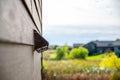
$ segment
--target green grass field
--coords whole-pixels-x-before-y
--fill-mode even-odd
[[[93,56],[89,56],[85,59],[90,60],[95,60],[93,61],[101,60],[104,56],[104,54],[101,54]]]
[[[55,61],[51,60],[47,60],[45,61],[46,65],[46,70],[47,68],[50,72],[63,73],[75,73],[82,72],[80,73],[87,71],[88,69],[94,67],[92,66],[97,67],[98,67],[99,61],[95,61],[94,63],[94,61],[86,60],[63,60],[57,61],[53,60]]]
[[[55,51],[51,51],[51,53],[49,53],[49,51],[45,53],[44,54],[44,63],[45,67],[43,71],[44,71],[44,79],[47,80],[115,80],[111,78],[113,78],[114,77],[113,68],[112,70],[110,69],[104,69],[100,68],[100,66],[99,65],[104,56],[104,54],[101,54],[93,56],[88,56],[85,60],[81,59],[77,59],[61,60],[53,60],[49,59],[51,54],[54,54]],[[115,75],[115,77],[116,79],[116,75],[117,75],[117,77],[118,79],[116,80],[120,80],[119,73],[117,74]],[[118,72],[114,72],[116,73]]]

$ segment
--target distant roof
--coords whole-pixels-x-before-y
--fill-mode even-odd
[[[83,46],[85,44],[79,43],[74,43],[73,46],[76,47]]]
[[[91,41],[94,43],[99,47],[103,47],[112,46],[120,46],[120,41]]]

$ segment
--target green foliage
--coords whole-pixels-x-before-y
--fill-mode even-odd
[[[105,57],[103,59],[100,63],[100,67],[114,68],[118,70],[120,70],[120,59],[116,56],[114,52],[109,52],[111,53],[106,53]]]
[[[61,47],[57,47],[56,50],[57,55],[56,53],[56,59],[60,60],[61,59],[63,58],[65,54],[63,48]]]
[[[73,59],[85,59],[88,55],[88,50],[87,49],[83,47],[78,47],[80,48],[73,48],[70,52],[70,57]]]
[[[88,55],[88,50],[85,48],[84,47],[74,48],[70,51],[69,50],[68,46],[66,45],[59,47],[56,48],[56,52],[51,54],[50,55],[50,59],[55,60],[69,59],[85,59]]]
[[[65,54],[69,53],[68,52],[68,45],[65,45],[62,47]]]
[[[62,58],[67,58],[68,54],[68,47],[69,46],[65,45],[61,47],[57,47],[56,50],[56,59],[59,60],[64,59]]]
[[[118,38],[114,41],[120,41],[120,38]]]
[[[42,62],[42,69],[45,70],[47,69],[46,64],[44,59]]]
[[[80,50],[76,48],[75,48],[71,50],[70,53],[70,57],[74,59],[75,58],[79,58],[79,56]]]

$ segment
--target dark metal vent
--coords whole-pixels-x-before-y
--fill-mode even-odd
[[[49,43],[38,33],[35,29],[34,31],[34,50],[35,50],[40,53],[41,52],[42,52],[48,49]]]

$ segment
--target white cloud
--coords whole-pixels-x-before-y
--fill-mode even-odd
[[[120,25],[120,15],[119,15],[117,10],[118,10],[117,6],[113,5],[114,0],[43,0],[43,23],[46,25],[86,25],[84,24],[91,25]]]
[[[47,34],[58,34],[65,35],[63,34],[68,35],[73,35],[71,34],[78,35],[93,34],[110,35],[120,35],[119,31],[120,33],[120,26],[49,26],[48,28],[44,29],[44,33]]]

